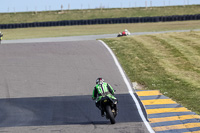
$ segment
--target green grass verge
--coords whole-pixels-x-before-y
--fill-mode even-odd
[[[196,29],[200,29],[199,21],[182,21],[180,22],[175,22],[155,23],[142,23],[122,24],[117,24],[97,25],[92,25],[72,26],[67,26],[47,27],[28,28],[10,29],[3,29],[1,30],[4,34],[3,40],[24,39],[31,38],[58,37],[71,36],[89,35],[108,34],[116,34],[117,37],[118,32],[123,31],[121,30],[127,29],[131,32],[143,32],[162,31],[173,30]]]
[[[169,33],[165,34],[145,35],[138,36],[117,38],[109,39],[103,39],[114,52],[122,66],[125,71],[132,82],[137,82],[145,86],[144,90],[145,89],[155,90],[160,90],[164,94],[168,96],[174,100],[179,103],[200,115],[200,105],[199,107],[200,99],[200,44],[199,40],[200,36],[200,32],[185,32],[183,33]]]
[[[188,6],[170,6],[164,7],[134,8],[130,8],[118,9],[120,8],[112,9],[102,9],[78,10],[66,10],[62,12],[58,11],[50,11],[36,12],[38,13],[33,12],[29,12],[11,13],[0,13],[0,24],[19,23],[38,22],[51,21],[72,20],[94,19],[103,18],[110,18],[131,17],[142,17],[161,16],[182,15],[199,14],[200,10],[200,5],[190,5]]]

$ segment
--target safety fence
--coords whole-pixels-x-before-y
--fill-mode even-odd
[[[165,16],[147,17],[135,17],[125,18],[127,17],[121,18],[111,18],[99,19],[81,20],[71,20],[57,21],[39,22],[25,23],[7,24],[0,24],[0,29],[5,29],[20,28],[37,27],[41,27],[58,26],[64,26],[81,25],[87,25],[104,24],[112,24],[129,23],[139,23],[156,22],[161,22],[178,21],[196,20],[200,20],[200,14],[195,14],[197,15],[183,15]]]

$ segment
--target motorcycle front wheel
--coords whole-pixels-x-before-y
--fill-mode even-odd
[[[106,114],[110,120],[111,124],[115,124],[115,119],[113,114],[111,110],[111,108],[108,104],[106,107]]]

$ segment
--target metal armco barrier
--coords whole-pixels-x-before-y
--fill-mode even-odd
[[[129,23],[139,23],[156,22],[161,22],[178,21],[196,20],[200,20],[200,14],[195,14],[197,15],[183,15],[165,16],[147,17],[137,17],[125,18],[127,17],[119,18],[110,18],[100,19],[82,20],[70,20],[58,21],[40,22],[26,23],[8,24],[0,24],[0,29],[7,29],[20,28],[37,27],[41,27],[58,26],[64,26],[81,25],[87,25],[104,24],[112,24]]]

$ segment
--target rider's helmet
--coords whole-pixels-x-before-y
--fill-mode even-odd
[[[103,84],[104,80],[103,78],[97,78],[96,83],[97,84],[101,84],[99,85]]]
[[[125,29],[125,33],[126,32],[129,30]]]

